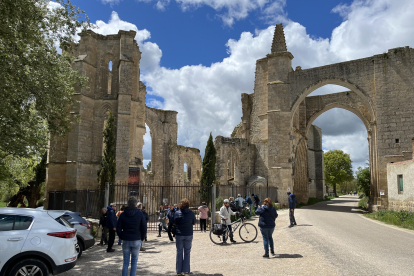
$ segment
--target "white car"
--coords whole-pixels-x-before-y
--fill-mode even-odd
[[[76,265],[77,257],[77,253],[75,246],[77,243],[76,232],[63,217],[64,212],[38,210],[27,208],[0,208],[0,276],[21,276],[25,275],[29,276],[48,276],[49,273],[55,275],[71,269]]]

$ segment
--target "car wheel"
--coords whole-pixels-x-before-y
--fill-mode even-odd
[[[17,276],[48,276],[49,272],[48,268],[45,263],[39,260],[35,259],[28,259],[21,261],[14,265],[12,269],[8,275]]]
[[[83,248],[82,241],[81,243],[78,239],[77,241],[77,245],[76,243],[75,247],[78,254],[78,259],[80,258],[84,249]]]

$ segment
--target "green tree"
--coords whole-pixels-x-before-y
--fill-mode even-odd
[[[115,154],[116,136],[116,131],[115,118],[111,110],[103,132],[104,144],[104,155],[101,162],[101,168],[98,172],[98,181],[100,184],[101,188],[105,188],[105,183],[108,182],[112,185],[115,184],[116,166]]]
[[[149,161],[147,165],[147,168],[146,168],[148,172],[151,171],[151,161]]]
[[[78,30],[90,27],[89,21],[86,16],[86,22],[79,19],[83,12],[71,4],[69,0],[58,0],[54,2],[47,0],[1,0],[0,5],[0,108],[0,160],[10,155],[14,157],[30,157],[46,149],[47,141],[41,133],[44,131],[42,124],[53,135],[63,135],[69,131],[73,120],[69,115],[69,108],[73,101],[72,95],[75,91],[75,86],[84,88],[87,78],[83,77],[71,67],[73,59],[69,54],[71,45]],[[61,46],[63,53],[59,53],[55,46]]]
[[[359,189],[364,192],[365,195],[368,199],[370,196],[370,171],[369,167],[361,168],[363,167],[358,167],[356,174],[356,182]]]
[[[344,153],[342,150],[332,150],[324,153],[325,181],[326,183],[332,186],[334,190],[335,196],[337,196],[336,186],[346,181],[351,181],[353,178],[352,166],[352,162],[349,154]]]
[[[202,173],[200,183],[201,187],[199,191],[200,195],[200,200],[209,203],[211,199],[211,190],[212,184],[215,180],[216,151],[213,141],[212,134],[210,133],[209,139],[208,139],[203,160],[202,169]]]

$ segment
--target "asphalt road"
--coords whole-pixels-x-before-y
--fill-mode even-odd
[[[288,235],[291,242],[298,241],[310,245],[314,250],[315,254],[320,254],[326,261],[328,266],[336,267],[338,275],[414,275],[414,231],[404,231],[366,219],[361,214],[357,207],[358,200],[356,196],[342,196],[334,200],[322,202],[312,206],[296,210],[296,220],[299,226],[291,228]]]

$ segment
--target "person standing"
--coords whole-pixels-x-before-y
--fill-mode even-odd
[[[98,228],[102,226],[102,231],[101,240],[99,244],[101,246],[105,245],[107,244],[108,234],[108,230],[106,227],[106,222],[107,214],[106,216],[107,210],[106,208],[102,208],[102,213],[99,220]]]
[[[114,244],[117,221],[115,213],[116,209],[116,206],[111,205],[107,207],[107,211],[106,228],[107,228],[109,233],[108,244],[107,252],[115,252],[115,249],[112,248],[113,244]]]
[[[161,205],[160,207],[158,221],[159,221],[158,225],[159,229],[159,235],[156,237],[161,237],[161,232],[163,228],[167,231],[169,230],[166,227],[166,223],[167,209],[164,209],[164,206]]]
[[[149,218],[147,213],[144,213],[145,206],[144,208],[142,204],[140,201],[137,205],[137,208],[142,212],[145,219],[145,223],[147,228],[147,225]],[[143,248],[143,241],[142,244],[140,248],[140,251],[146,251],[144,247]],[[144,240],[142,241],[146,240],[144,241],[147,241],[147,234],[145,233],[145,234]]]
[[[289,215],[290,223],[289,228],[293,227],[293,226],[297,225],[296,222],[294,215],[294,211],[296,207],[297,202],[296,197],[296,195],[295,195],[289,191],[287,193],[288,197],[289,207]]]
[[[229,205],[230,209],[234,212],[237,212],[237,207],[235,203],[234,197],[229,197]]]
[[[179,210],[175,212],[174,217],[174,222],[176,225],[176,247],[177,251],[176,264],[176,271],[177,275],[186,274],[192,274],[190,268],[190,256],[192,244],[193,236],[193,226],[196,222],[195,214],[188,208],[190,204],[188,199],[182,199],[179,205]]]
[[[203,228],[205,233],[206,231],[206,226],[208,217],[208,213],[209,209],[207,205],[206,206],[206,202],[202,202],[200,207],[198,209],[199,211],[200,227],[201,232],[203,232]]]
[[[252,213],[253,202],[251,198],[247,195],[246,197],[246,201],[249,205],[249,211],[250,215],[254,215]]]
[[[125,210],[125,206],[123,204],[121,208],[121,209],[116,213],[117,219],[118,220],[120,216],[124,211]],[[118,240],[118,245],[121,245],[122,244],[122,240],[120,237]]]
[[[174,222],[174,215],[176,211],[173,205],[170,205],[170,209],[169,209],[167,214],[168,222],[168,229],[167,229],[169,240],[170,240],[169,243],[173,243],[174,242],[172,230]],[[174,236],[175,238],[175,233]]]
[[[256,209],[260,207],[261,206],[259,197],[257,195],[253,194],[252,195],[253,199],[254,198],[256,206]]]
[[[142,206],[142,211],[146,220],[146,224],[148,224],[149,220],[149,216],[147,212],[146,211],[146,207],[144,206]],[[145,236],[145,241],[147,241],[147,233]]]
[[[237,212],[233,212],[231,208],[229,206],[229,201],[228,199],[224,199],[224,202],[222,207],[220,208],[219,215],[221,218],[222,224],[226,225],[229,231],[230,240],[232,243],[236,243],[236,242],[233,238],[233,236],[231,224],[231,215],[237,215]],[[227,244],[226,243],[225,231],[223,234],[223,244]]]
[[[147,231],[146,222],[145,218],[143,214],[137,207],[138,200],[134,197],[130,197],[128,200],[128,206],[120,216],[117,223],[116,230],[118,235],[123,242],[122,248],[123,250],[123,263],[122,276],[128,276],[128,271],[129,263],[131,262],[130,276],[135,276],[136,274],[138,257],[141,246]]]
[[[270,251],[273,256],[274,254],[274,244],[273,240],[272,235],[276,226],[275,221],[278,216],[276,209],[273,207],[273,203],[270,198],[266,198],[263,205],[255,211],[256,215],[260,216],[258,225],[262,234],[263,238],[263,243],[265,251],[264,258],[269,258],[269,245],[270,247]]]
[[[244,200],[241,195],[242,194],[238,194],[238,196],[236,200],[234,200],[238,203],[236,205],[237,207],[239,212],[242,213],[243,209],[243,204]]]

